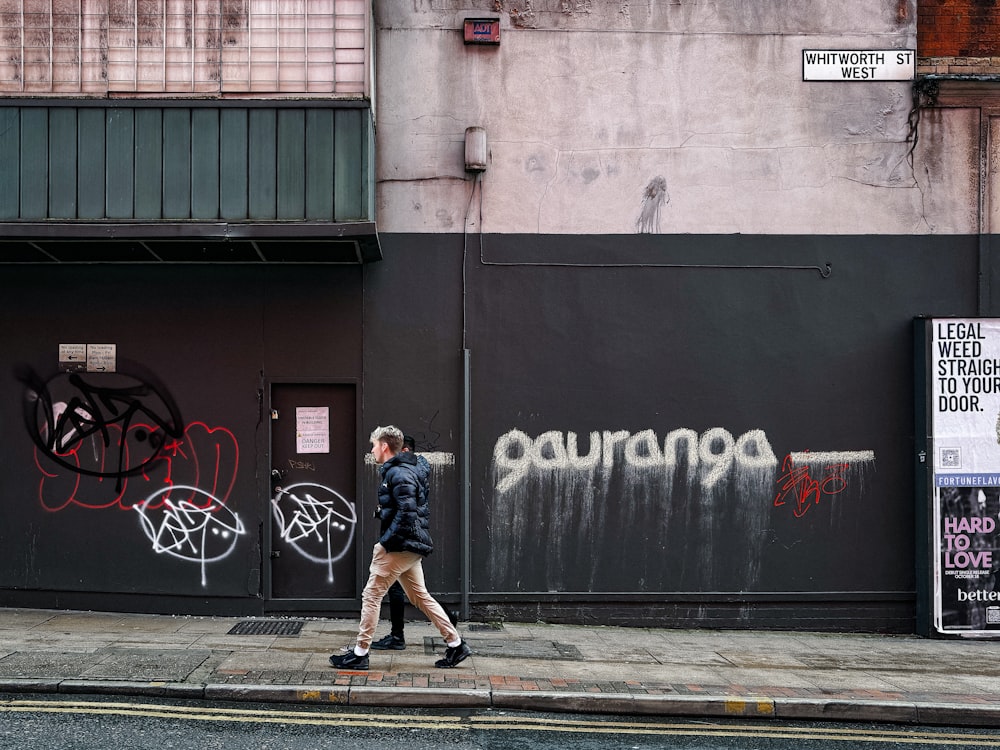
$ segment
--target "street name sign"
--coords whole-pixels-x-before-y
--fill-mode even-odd
[[[891,50],[813,50],[803,50],[803,81],[912,81],[915,77],[915,66],[916,54],[914,50],[897,49]]]

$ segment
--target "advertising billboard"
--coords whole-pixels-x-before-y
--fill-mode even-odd
[[[930,524],[933,627],[936,633],[971,637],[1000,636],[1000,554],[998,550],[1000,518],[1000,319],[940,319],[925,320],[928,401],[925,418],[929,437],[922,452],[923,460],[930,464],[931,505]]]

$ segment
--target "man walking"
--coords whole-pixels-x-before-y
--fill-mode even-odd
[[[396,581],[388,590],[389,609],[391,630],[389,634],[371,643],[371,650],[402,650],[406,649],[405,636],[405,612],[406,598],[400,582]],[[424,456],[416,453],[416,446],[415,439],[409,435],[404,435],[402,453],[413,453],[417,462],[414,468],[425,492],[429,499],[429,477],[431,469],[430,464]],[[450,609],[446,611],[453,626],[457,624],[457,614]]]
[[[381,536],[374,549],[369,579],[362,594],[362,610],[357,643],[352,652],[330,656],[330,663],[338,669],[365,670],[369,668],[369,652],[379,617],[382,599],[389,587],[396,581],[400,582],[407,597],[438,629],[447,646],[444,658],[437,661],[434,666],[441,668],[454,667],[471,655],[471,651],[450,621],[444,610],[426,589],[421,560],[432,552],[433,544],[429,532],[429,512],[426,487],[420,480],[413,452],[402,453],[403,433],[394,426],[376,427],[371,436],[371,452],[380,468],[381,484],[378,491]]]

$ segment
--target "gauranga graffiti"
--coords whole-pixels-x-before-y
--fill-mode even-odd
[[[777,465],[777,459],[762,430],[752,430],[735,439],[730,432],[722,428],[712,428],[699,436],[696,431],[688,429],[673,430],[666,437],[661,451],[656,433],[650,429],[631,434],[627,430],[590,432],[588,450],[585,455],[580,455],[578,435],[574,432],[548,431],[534,439],[516,428],[501,436],[495,445],[493,462],[496,472],[503,474],[496,483],[496,490],[501,493],[510,489],[532,469],[540,471],[566,470],[611,472],[618,460],[631,469],[673,472],[681,459],[697,470],[698,481],[707,487],[712,487],[735,466],[747,470],[770,469]]]
[[[875,460],[874,451],[792,451],[780,462],[764,430],[754,428],[737,435],[722,426],[699,431],[688,428],[670,430],[662,439],[654,430],[547,431],[535,436],[514,428],[496,440],[491,464],[492,492],[489,546],[495,585],[501,590],[599,591],[620,583],[622,569],[634,575],[633,591],[752,591],[759,579],[763,553],[772,536],[771,521],[785,511],[795,520],[807,517],[837,525],[853,509],[860,518],[856,501],[864,492]],[[719,544],[725,544],[730,554],[718,555]]]

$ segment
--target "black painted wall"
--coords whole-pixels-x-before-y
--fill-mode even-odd
[[[462,345],[472,356],[471,616],[475,617],[696,626],[912,631],[915,584],[912,319],[917,316],[977,315],[980,242],[976,237],[451,236],[382,234],[383,262],[362,267],[43,265],[3,267],[0,418],[5,437],[0,450],[0,600],[8,604],[219,612],[260,610],[269,488],[264,388],[269,379],[354,380],[360,384],[357,572],[363,581],[375,535],[367,515],[375,495],[375,471],[362,460],[374,425],[394,422],[417,437],[419,449],[436,457],[432,528],[438,548],[425,564],[429,586],[450,604],[460,598],[461,508],[457,466],[461,456]],[[239,515],[244,531],[233,550],[205,567],[154,552],[133,509],[105,487],[96,508],[51,499],[73,497],[73,476],[45,477],[22,415],[26,372],[46,383],[56,375],[59,342],[116,343],[120,361],[163,388],[185,421],[218,430],[205,445],[214,457],[230,434],[240,453],[226,507]],[[127,479],[139,498],[158,481],[140,476]]]
[[[260,611],[270,493],[265,384],[269,378],[361,380],[361,271],[359,267],[108,265],[5,265],[0,310],[4,325],[1,369],[0,419],[5,437],[0,450],[0,585],[5,603],[190,612]],[[117,351],[116,374],[59,372],[60,343],[114,343]],[[45,399],[71,404],[86,415],[62,425],[62,450],[48,441],[55,423]],[[195,488],[172,491],[169,498],[190,508],[182,530],[165,515],[163,490],[169,486]]]
[[[368,271],[368,307],[382,305],[383,293],[418,311],[404,361],[425,362],[424,388],[410,389],[398,404],[408,420],[421,419],[459,374],[458,345],[425,331],[461,305],[453,292],[467,250],[466,326],[473,367],[472,602],[479,616],[647,624],[912,631],[914,590],[913,383],[911,321],[914,316],[977,314],[977,238],[821,237],[499,237],[469,238],[382,235],[385,263]],[[366,361],[373,364],[381,324],[366,317]],[[369,398],[379,388],[370,366],[366,382]],[[420,355],[420,341],[433,341],[430,357]],[[450,451],[460,444],[458,435],[442,444]],[[429,290],[452,290],[446,302]]]
[[[450,236],[389,236],[382,244],[391,254],[390,260],[364,266],[365,292],[364,366],[365,364],[363,442],[377,425],[394,424],[415,437],[418,452],[439,455],[445,463],[433,463],[431,476],[431,532],[436,548],[423,564],[429,590],[451,606],[460,600],[461,523],[457,460],[461,445],[462,238]],[[376,506],[377,473],[370,464],[362,482],[365,508]],[[368,564],[376,533],[371,532],[362,548]]]

